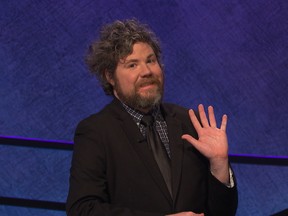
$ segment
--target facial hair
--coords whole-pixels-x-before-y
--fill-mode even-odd
[[[140,110],[149,110],[160,103],[162,99],[163,93],[163,82],[159,81],[156,77],[152,76],[148,78],[145,78],[137,83],[136,83],[135,87],[132,91],[128,93],[124,93],[121,88],[121,87],[117,78],[114,79],[115,83],[114,88],[120,100],[127,105],[135,109]],[[140,94],[139,90],[140,88],[152,84],[156,86],[155,88],[146,90],[143,94]]]

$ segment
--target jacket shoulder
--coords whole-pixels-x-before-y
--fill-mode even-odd
[[[164,103],[163,106],[164,111],[165,115],[171,115],[176,118],[182,121],[185,120],[189,119],[188,109],[189,111],[189,109],[182,106],[171,103]]]
[[[110,125],[117,120],[118,117],[119,119],[122,114],[123,116],[123,110],[122,112],[123,107],[119,106],[119,104],[115,104],[115,102],[111,102],[111,103],[107,105],[102,109],[99,112],[92,114],[89,116],[83,119],[78,123],[77,128],[82,127],[87,127],[102,128],[108,125],[109,122],[109,126]]]

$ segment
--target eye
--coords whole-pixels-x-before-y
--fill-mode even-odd
[[[137,66],[136,63],[131,63],[127,65],[127,68],[135,68]]]
[[[147,63],[156,63],[156,61],[157,63],[156,58],[151,58],[147,60]]]

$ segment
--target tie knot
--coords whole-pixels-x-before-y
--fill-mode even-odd
[[[141,122],[145,127],[153,125],[154,119],[152,115],[144,115],[141,120]]]

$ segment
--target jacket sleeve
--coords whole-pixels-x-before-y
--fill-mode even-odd
[[[232,177],[234,182],[234,186],[230,188],[231,187],[228,187],[222,183],[209,172],[208,183],[208,210],[207,215],[212,216],[216,216],[220,215],[227,216],[234,216],[236,213],[238,202],[238,195],[236,181],[234,173]]]
[[[232,179],[233,177],[234,186],[230,188],[225,185],[212,175],[209,169],[209,166],[207,166],[208,170],[207,171],[207,198],[205,212],[205,216],[235,216],[238,204],[238,195],[236,178],[233,173]],[[198,136],[190,119],[188,114],[188,110],[179,108],[178,112],[180,121],[184,124],[185,132],[194,136],[197,140]],[[201,122],[199,114],[197,110],[194,111],[199,121]],[[230,167],[232,170],[231,166]]]
[[[87,121],[82,121],[77,127],[74,140],[74,148],[70,173],[70,181],[69,192],[66,205],[66,211],[68,216],[96,216],[100,215],[103,216],[107,215],[132,216],[159,216],[164,214],[157,213],[136,211],[138,210],[117,206],[117,204],[112,204],[111,205],[107,186],[106,169],[106,159],[105,146],[103,143],[105,139],[96,128],[91,126]],[[105,136],[110,136],[107,132]]]

